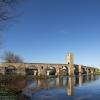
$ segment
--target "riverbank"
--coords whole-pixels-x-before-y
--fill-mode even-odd
[[[98,71],[94,74],[99,75],[100,75],[100,71]]]

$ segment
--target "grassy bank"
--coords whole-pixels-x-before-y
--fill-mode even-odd
[[[100,71],[96,71],[96,75],[100,75]]]

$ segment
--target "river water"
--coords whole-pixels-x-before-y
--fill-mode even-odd
[[[31,77],[33,76],[28,76],[23,78],[19,77],[21,78],[16,77],[18,78],[10,79],[11,80],[6,83],[2,82],[1,83],[0,85],[3,89],[3,85],[7,90],[7,88],[12,90],[15,89],[17,91],[21,91],[19,92],[27,98],[6,99],[9,100],[100,100],[100,76],[98,75],[88,75],[90,76],[82,75],[84,76],[66,77],[68,76],[63,77],[61,76],[56,78],[42,79],[35,79]]]

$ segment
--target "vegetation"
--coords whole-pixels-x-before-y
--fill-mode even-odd
[[[10,90],[6,88],[1,88],[0,91],[0,95],[6,96],[7,95],[15,95],[17,93],[14,91]]]
[[[19,2],[23,1],[21,0],[0,0],[0,31],[3,29],[5,28],[5,24],[8,24],[9,22],[10,21],[14,18],[20,15],[17,13],[16,15],[15,10],[17,4],[18,6]],[[2,38],[2,33],[0,32],[0,47],[2,44],[2,39],[1,36]]]
[[[23,61],[21,57],[17,55],[12,52],[5,52],[3,58],[4,62],[7,63],[22,63]]]
[[[12,13],[13,9],[14,11],[15,5],[19,3],[19,1],[22,1],[20,0],[0,0],[0,23],[3,22],[4,22],[14,17],[14,15]]]
[[[100,70],[96,71],[96,74],[99,75],[100,75]]]

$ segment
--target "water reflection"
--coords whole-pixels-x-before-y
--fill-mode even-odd
[[[0,94],[2,90],[1,89],[3,88],[8,89],[14,91],[15,91],[16,96],[18,93],[18,98],[19,96],[19,91],[21,91],[20,93],[24,95],[25,96],[32,98],[30,99],[34,98],[34,95],[38,93],[38,94],[41,93],[42,90],[45,95],[48,92],[46,91],[51,91],[55,90],[57,92],[63,89],[66,89],[66,96],[73,96],[74,94],[74,88],[76,87],[80,87],[84,84],[88,83],[93,82],[93,81],[98,79],[99,78],[94,75],[88,75],[90,76],[84,75],[85,76],[81,75],[83,76],[79,75],[81,76],[71,77],[61,77],[61,76],[56,78],[44,79],[35,79],[30,76],[28,77],[24,77],[20,78],[22,77],[18,78],[20,77],[14,78],[15,77],[11,78],[0,78]],[[13,99],[16,100],[18,99]],[[1,93],[0,95],[1,97]]]
[[[74,94],[74,77],[69,77],[68,82],[67,88],[67,92],[69,96],[73,96]]]
[[[83,75],[85,76],[81,75],[78,77],[70,77],[68,78],[67,91],[68,96],[73,96],[74,94],[74,86],[81,86],[86,83],[96,80],[96,76],[94,75],[87,76]]]
[[[28,86],[27,84],[26,89],[27,90],[29,90],[25,92],[24,90],[24,94],[26,94],[24,95],[31,96],[36,93],[46,89],[50,90],[53,89],[58,89],[65,88],[66,86],[66,91],[68,96],[73,96],[74,94],[74,87],[77,86],[81,86],[86,83],[88,83],[92,81],[96,80],[96,79],[95,75],[91,75],[89,76],[83,75],[85,76],[81,76],[77,77],[79,76],[73,77],[61,77],[46,79],[38,79],[38,80],[30,78],[32,79],[30,80],[33,80],[31,84]],[[35,83],[35,85],[31,85],[34,83]],[[29,87],[29,86],[33,86],[30,88]],[[31,93],[31,95],[28,94]],[[30,93],[29,91],[30,90]]]
[[[29,98],[24,95],[22,95],[22,90],[26,87],[27,83],[27,80],[26,82],[25,77],[13,76],[15,77],[11,76],[0,76],[0,100],[29,100]]]

